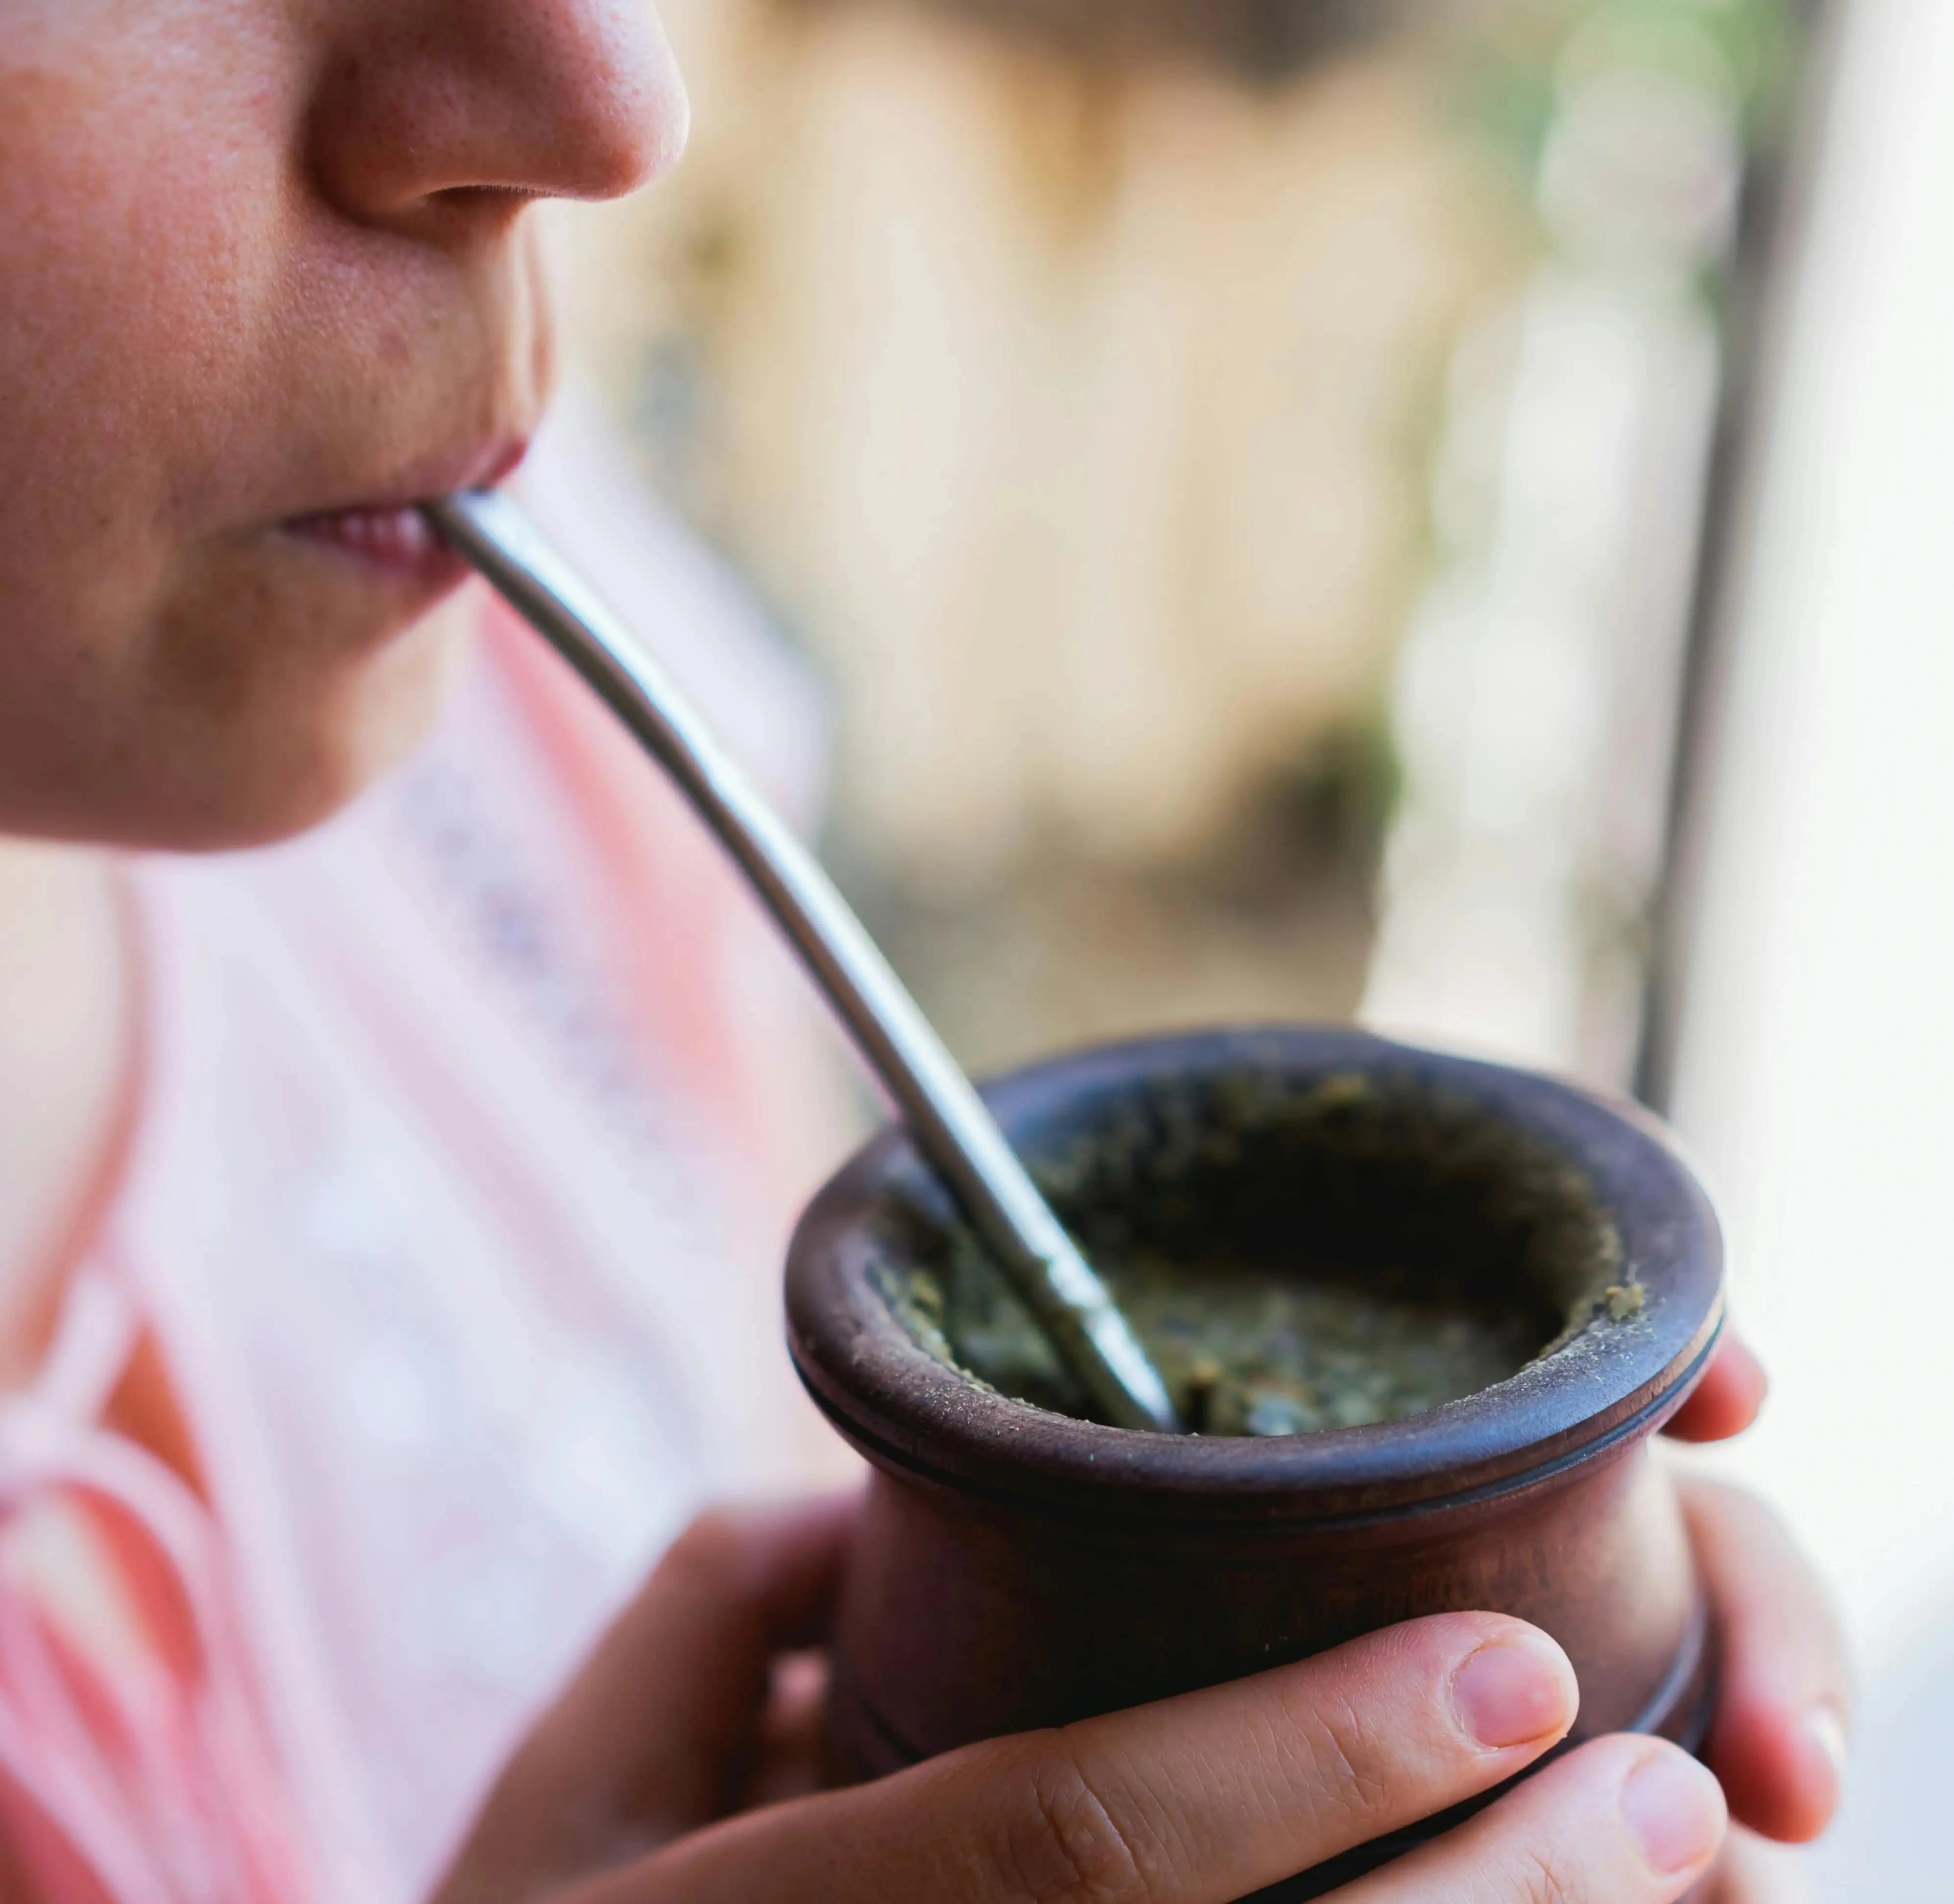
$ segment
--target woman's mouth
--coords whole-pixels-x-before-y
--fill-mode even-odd
[[[526,441],[504,441],[470,453],[420,465],[382,492],[382,499],[310,513],[290,519],[282,526],[288,533],[335,551],[392,579],[435,593],[450,589],[470,573],[468,564],[442,540],[422,513],[421,502],[460,489],[492,486],[513,472],[527,448]]]
[[[469,572],[467,564],[440,539],[416,504],[353,508],[299,517],[286,525],[291,534],[336,551],[388,576],[432,590],[443,590],[461,581]]]

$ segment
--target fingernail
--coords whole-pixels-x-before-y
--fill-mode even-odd
[[[1726,1824],[1726,1810],[1720,1786],[1707,1770],[1678,1749],[1670,1748],[1651,1756],[1636,1767],[1624,1784],[1620,1800],[1623,1815],[1651,1868],[1664,1876],[1682,1872],[1707,1859],[1720,1843]]]
[[[1803,1730],[1823,1755],[1832,1770],[1836,1790],[1843,1784],[1848,1761],[1848,1742],[1843,1721],[1836,1711],[1827,1704],[1813,1708],[1804,1720]]]
[[[1463,1729],[1483,1745],[1497,1749],[1527,1743],[1563,1730],[1572,1716],[1572,1675],[1563,1654],[1543,1634],[1517,1634],[1483,1646],[1469,1657],[1456,1673],[1452,1689],[1455,1708]]]

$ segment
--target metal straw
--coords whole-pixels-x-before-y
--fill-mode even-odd
[[[1038,1191],[976,1092],[812,855],[774,813],[688,703],[630,634],[510,499],[490,491],[460,493],[425,507],[430,523],[564,657],[669,774],[746,875],[904,1115],[920,1148],[942,1173],[1060,1357],[1115,1423],[1176,1433],[1180,1427],[1164,1383],[1105,1288]]]

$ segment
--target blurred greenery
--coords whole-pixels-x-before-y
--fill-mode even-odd
[[[1570,63],[1610,61],[1712,78],[1735,103],[1747,134],[1755,140],[1774,133],[1786,105],[1803,10],[1794,0],[1500,0],[1451,14],[1447,29],[1456,43],[1437,64],[1445,106],[1454,121],[1479,134],[1506,159],[1522,190],[1531,184],[1553,117],[1557,93]],[[1717,62],[1713,74],[1705,74],[1705,53]]]

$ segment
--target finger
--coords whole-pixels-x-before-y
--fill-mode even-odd
[[[1333,1893],[1325,1904],[1667,1904],[1684,1896],[1714,1861],[1726,1826],[1724,1801],[1714,1776],[1679,1749],[1662,1741],[1616,1736],[1594,1742],[1547,1767],[1472,1820],[1429,1845]]]
[[[1726,1333],[1696,1388],[1663,1430],[1677,1440],[1701,1443],[1725,1440],[1741,1433],[1754,1422],[1768,1389],[1768,1379],[1761,1364],[1739,1338]]]
[[[1803,1843],[1821,1832],[1836,1807],[1844,1769],[1846,1727],[1850,1708],[1849,1675],[1842,1638],[1824,1591],[1776,1517],[1752,1497],[1726,1487],[1693,1478],[1682,1484],[1683,1506],[1720,1635],[1717,1701],[1707,1752],[1739,1821],[1773,1839]]]
[[[852,1497],[788,1508],[709,1513],[693,1523],[671,1547],[639,1597],[613,1627],[548,1721],[567,1775],[587,1805],[608,1803],[662,1837],[719,1816],[765,1704],[775,1654],[820,1636],[857,1506]]]
[[[1723,1849],[1710,1875],[1689,1895],[1688,1904],[1814,1904],[1814,1893],[1801,1853],[1766,1840],[1740,1827],[1733,1827],[1726,1840]]]
[[[821,1788],[820,1746],[823,1707],[829,1677],[825,1657],[812,1652],[786,1654],[777,1664],[764,1715],[756,1729],[755,1747],[737,1806],[743,1811],[806,1796]]]
[[[683,1895],[690,1904],[744,1904],[753,1897],[791,1895],[801,1904],[1225,1904],[1341,1851],[1487,1789],[1537,1758],[1571,1724],[1578,1695],[1565,1655],[1543,1633],[1494,1614],[1456,1614],[1411,1623],[1287,1668],[1061,1729],[972,1746],[858,1790],[775,1808],[694,1835],[631,1872],[577,1895],[581,1904]]]
[[[853,1497],[787,1508],[709,1513],[686,1529],[505,1769],[441,1894],[442,1904],[509,1894],[509,1874],[519,1871],[534,1880],[622,1861],[723,1813],[736,1793],[768,1689],[774,1655],[818,1635],[858,1504]]]

